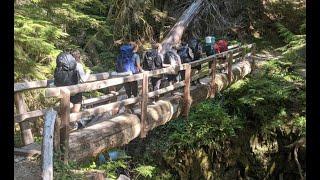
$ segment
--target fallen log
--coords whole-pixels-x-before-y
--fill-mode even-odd
[[[161,43],[163,48],[160,53],[163,54],[169,49],[171,49],[173,45],[178,44],[180,43],[184,30],[186,29],[189,24],[193,19],[200,11],[203,6],[203,0],[196,0],[185,10],[176,23],[169,32]]]
[[[109,148],[118,147],[128,143],[140,135],[141,129],[139,110],[137,114],[121,114],[115,117],[103,121],[86,128],[70,133],[69,138],[69,156],[70,160],[75,160],[79,161],[83,160],[87,157],[95,156],[102,151]],[[180,96],[175,96],[160,100],[153,105],[148,105],[147,110],[147,115],[146,126],[149,131],[156,127],[176,118],[181,114],[183,105],[183,98]],[[222,91],[231,84],[247,75],[251,72],[251,66],[250,61],[246,60],[240,63],[239,63],[232,67],[232,71],[231,82],[228,82],[227,74],[218,73],[215,77],[215,81],[216,92]],[[191,107],[202,101],[209,98],[211,91],[210,87],[211,77],[206,77],[200,80],[206,85],[201,85],[195,86],[190,89],[191,103]]]

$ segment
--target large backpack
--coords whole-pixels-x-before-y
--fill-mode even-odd
[[[145,56],[144,57],[143,65],[143,69],[149,70],[149,71],[157,69],[161,69],[162,67],[162,60],[160,56],[156,50],[152,49],[152,50],[146,52]]]
[[[117,57],[116,62],[116,71],[120,73],[123,72],[128,72],[137,73],[137,69],[133,58],[134,53],[133,52],[133,46],[129,45],[130,44],[125,44],[120,47],[120,55]]]
[[[67,86],[76,84],[79,82],[79,78],[78,73],[76,69],[77,63],[75,59],[72,55],[68,53],[62,52],[57,56],[56,63],[56,67],[54,73],[54,82],[55,86]]]
[[[203,48],[200,42],[196,39],[191,39],[189,43],[189,47],[191,48],[194,55],[194,60],[196,60],[200,59],[202,54]]]
[[[176,64],[177,66],[178,62],[178,58],[176,54],[170,50],[168,52],[167,50],[165,54],[164,55],[164,63],[167,64]]]
[[[182,63],[188,63],[192,61],[194,57],[193,53],[192,52],[191,48],[190,48],[186,45],[187,46],[183,46],[177,51],[179,52],[177,52],[180,57],[182,61]]]
[[[215,43],[213,47],[215,51],[215,53],[220,53],[228,50],[228,41],[226,40],[219,40],[219,41]]]

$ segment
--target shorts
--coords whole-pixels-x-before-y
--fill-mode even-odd
[[[81,104],[82,102],[82,93],[78,93],[72,96],[70,96],[70,102],[74,104]]]

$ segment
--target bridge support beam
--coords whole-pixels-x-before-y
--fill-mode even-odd
[[[75,160],[80,161],[91,156],[95,156],[102,151],[109,148],[118,147],[128,143],[140,135],[141,131],[141,120],[139,119],[139,115],[129,114],[121,114],[111,119],[108,119],[99,123],[78,131],[70,133],[69,138],[69,156],[70,160]],[[148,105],[147,110],[147,118],[145,124],[148,128],[150,130],[175,118],[182,114],[184,98],[180,96],[174,96],[163,100],[159,100],[153,105]],[[211,77],[206,77],[201,80],[205,85],[192,86],[190,89],[190,97],[192,101],[191,107],[209,98],[212,92],[211,86],[212,82]],[[237,64],[232,67],[232,74],[230,78],[232,84],[233,83],[247,75],[251,72],[251,65],[249,61],[246,60]],[[214,84],[215,92],[221,91],[228,87],[230,83],[227,74],[218,73],[215,76]]]

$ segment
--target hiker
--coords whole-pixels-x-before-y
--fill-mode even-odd
[[[164,55],[163,67],[175,66],[179,66],[181,65],[181,61],[180,57],[177,53],[177,46],[173,46],[171,50],[166,51],[166,53]],[[179,73],[177,74],[168,74],[167,77],[170,85],[171,85],[176,82],[179,81]]]
[[[90,70],[85,73],[82,65],[80,59],[80,51],[78,50],[73,50],[71,53],[63,52],[58,55],[56,61],[57,65],[54,74],[54,82],[55,86],[59,87],[60,86],[67,86],[85,82],[88,78],[90,75]],[[70,97],[71,107],[71,112],[79,112],[81,108],[82,98],[82,93],[78,93]]]
[[[158,69],[161,69],[163,66],[163,57],[160,53],[160,52],[162,49],[162,45],[159,43],[154,43],[156,44],[152,44],[152,49],[146,52],[144,57],[143,66],[144,69],[150,71]],[[159,75],[158,75],[150,77],[151,82],[153,90],[154,91],[158,90],[160,89],[161,81],[163,77],[161,74]],[[154,101],[154,102],[158,100],[159,96],[155,96]]]
[[[196,61],[202,58],[203,49],[200,40],[196,39],[197,38],[192,38],[189,43],[189,47],[191,48],[194,55],[193,61]],[[194,67],[192,67],[192,74],[195,74],[196,69],[198,72],[198,74],[201,70],[201,65],[201,64]],[[198,80],[192,82],[193,85],[200,84],[200,79],[196,79]]]
[[[215,39],[217,39],[213,36],[208,36],[206,37],[205,38],[205,43],[204,50],[207,57],[210,56],[214,55],[215,53],[213,46],[215,42]],[[208,65],[210,66],[207,68],[211,69],[212,61],[209,61]]]
[[[221,53],[227,51],[228,51],[228,41],[224,39],[220,39],[222,40],[218,40],[215,44],[214,42],[213,48],[216,54]],[[224,62],[225,64],[226,60],[226,57],[223,57],[216,59],[220,62]],[[223,70],[226,71],[226,67],[224,67]]]
[[[189,47],[187,43],[183,42],[182,42],[180,47],[177,52],[180,57],[181,60],[183,64],[185,63],[189,63],[194,59],[194,55],[191,48]],[[179,72],[181,76],[181,80],[184,80],[185,78],[185,70],[182,70]]]
[[[116,60],[116,72],[119,73],[127,72],[131,74],[135,74],[143,70],[140,65],[140,58],[138,54],[137,53],[139,47],[136,43],[130,42],[130,43],[122,45],[120,48],[120,53]],[[137,81],[131,81],[133,82],[128,82],[124,84],[125,90],[128,98],[132,98],[130,97],[132,96],[136,97],[138,93],[138,85]]]
[[[228,50],[228,41],[224,39],[220,39],[222,40],[217,41],[213,46],[215,53],[221,53]]]
[[[80,55],[80,51],[78,50],[74,50],[70,52],[72,53],[64,52],[60,53],[57,57],[56,62],[56,66],[54,74],[54,85],[58,87],[61,86],[68,86],[86,82],[90,75],[90,70],[88,70],[86,74],[81,63]],[[79,112],[81,108],[82,98],[82,93],[78,93],[70,97],[70,106],[71,110],[70,110],[72,113]],[[72,123],[73,129],[77,129],[83,127],[84,127],[84,119],[80,119],[82,120]],[[88,118],[91,119],[91,117]]]

